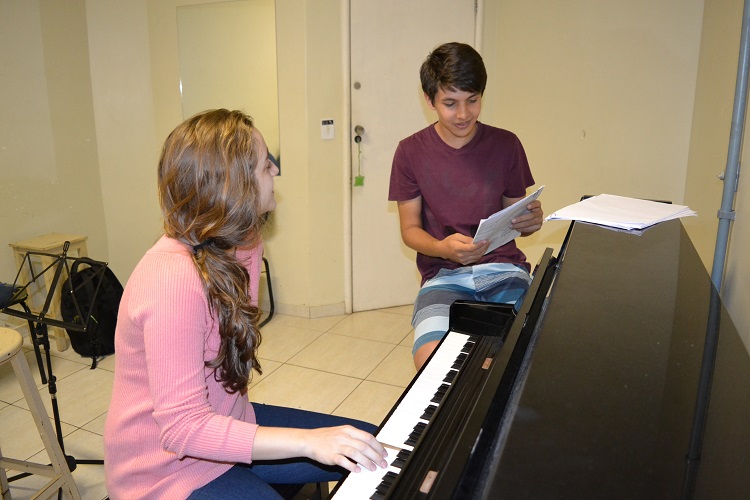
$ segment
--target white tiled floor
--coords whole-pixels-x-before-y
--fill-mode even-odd
[[[410,324],[412,309],[411,305],[348,315],[313,319],[276,315],[262,330],[263,338],[259,353],[264,373],[254,378],[250,385],[249,398],[253,401],[300,408],[356,418],[379,424],[416,373],[411,356],[412,329]],[[80,460],[89,459],[96,460],[103,458],[102,433],[113,382],[114,355],[102,360],[96,370],[90,370],[89,358],[82,358],[71,349],[61,352],[52,346],[53,371],[57,379],[57,398],[61,419],[66,453]],[[0,366],[0,441],[3,455],[47,463],[47,457],[10,365]],[[79,464],[73,475],[84,499],[99,500],[107,496],[101,465]],[[28,477],[11,483],[12,498],[24,499],[31,496],[31,488],[44,482],[40,477]],[[31,345],[25,344],[26,355],[50,416],[52,409],[47,386],[42,385]]]

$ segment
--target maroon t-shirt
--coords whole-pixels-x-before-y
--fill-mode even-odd
[[[389,201],[406,201],[422,196],[422,227],[429,234],[440,241],[454,232],[474,237],[480,220],[502,209],[502,197],[515,198],[525,197],[527,187],[532,186],[534,182],[524,150],[517,136],[511,132],[477,122],[477,132],[470,142],[459,149],[452,148],[441,139],[435,129],[434,124],[401,141],[394,155],[390,180]],[[478,263],[509,262],[530,268],[522,251],[511,241],[482,257]],[[422,283],[436,275],[441,268],[455,269],[462,266],[458,263],[417,253],[417,265],[422,277]]]

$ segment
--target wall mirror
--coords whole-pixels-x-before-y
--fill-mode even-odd
[[[275,0],[239,0],[212,2],[177,6],[177,18],[180,78],[183,117],[187,118],[203,110],[216,108],[239,109],[252,116],[257,127],[263,135],[269,150],[276,158],[280,158],[275,13]]]

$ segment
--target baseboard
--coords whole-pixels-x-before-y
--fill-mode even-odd
[[[285,315],[312,319],[346,314],[345,302],[332,304],[328,304],[316,306],[310,306],[290,304],[275,302],[275,314]],[[261,309],[265,312],[269,311],[270,306],[268,301],[261,299],[260,305]]]

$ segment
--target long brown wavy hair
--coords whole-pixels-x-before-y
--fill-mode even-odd
[[[194,248],[193,260],[203,282],[212,316],[218,321],[221,344],[216,358],[206,362],[206,366],[214,369],[214,376],[230,394],[245,390],[254,370],[262,372],[256,353],[261,340],[258,324],[260,310],[250,302],[248,271],[235,255],[235,248],[259,243],[261,229],[266,218],[259,210],[259,190],[254,173],[258,160],[257,142],[253,138],[253,123],[251,118],[241,112],[218,109],[197,114],[179,125],[168,137],[162,150],[158,171],[159,194],[166,234]]]

